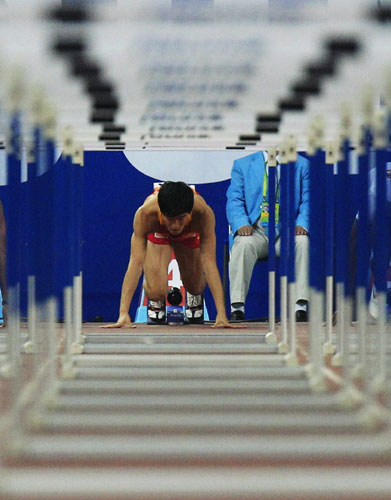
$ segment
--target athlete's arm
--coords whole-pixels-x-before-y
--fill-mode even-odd
[[[131,240],[131,251],[130,258],[127,270],[125,274],[122,286],[119,312],[119,316],[117,322],[113,324],[105,325],[104,328],[135,327],[132,323],[129,313],[129,308],[143,270],[147,246],[147,233],[145,229],[145,215],[141,207],[136,213],[134,221],[134,231]]]
[[[215,223],[215,217],[211,208],[205,204],[205,209],[202,215],[202,221],[200,235],[200,244],[201,260],[207,283],[210,289],[216,306],[217,314],[215,323],[212,327],[228,327],[232,328],[243,327],[243,325],[234,324],[230,324],[226,315],[223,289],[220,276],[216,262],[216,246]]]

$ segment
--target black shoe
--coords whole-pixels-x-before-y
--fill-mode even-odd
[[[243,321],[244,319],[244,312],[240,310],[235,310],[231,312],[230,316],[230,320],[233,321]]]
[[[303,310],[299,310],[297,311],[296,312],[296,322],[308,322],[308,315],[307,311]]]

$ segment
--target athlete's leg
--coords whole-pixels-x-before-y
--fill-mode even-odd
[[[145,292],[149,300],[156,301],[165,299],[167,293],[168,273],[168,267],[171,257],[172,249],[170,245],[155,244],[149,241],[147,243],[147,251],[144,266],[144,286]]]
[[[182,281],[185,289],[193,295],[199,295],[203,293],[206,285],[206,281],[201,262],[200,249],[198,248],[190,248],[180,243],[174,243],[173,247],[176,259],[178,263]]]
[[[203,295],[202,295],[206,285],[206,281],[201,262],[200,252],[200,248],[190,248],[182,244],[178,243],[173,247],[178,264],[183,284],[187,292],[186,301],[186,321],[190,323],[195,323],[200,324],[204,322],[203,301]]]

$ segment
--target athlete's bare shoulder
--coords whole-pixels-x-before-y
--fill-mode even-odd
[[[208,220],[214,221],[214,215],[213,211],[202,196],[197,194],[194,198],[194,204],[192,214],[192,219],[194,223],[198,230],[201,230],[205,225]]]
[[[158,203],[158,199],[157,192],[155,192],[146,197],[143,204],[140,208],[141,208],[147,213],[158,213],[158,208],[159,210]]]
[[[158,214],[159,210],[157,199],[157,197],[154,192],[153,194],[147,197],[142,205],[137,209],[134,220],[134,224],[147,231],[154,230],[159,224],[159,218]]]
[[[209,206],[201,195],[197,194],[194,197],[193,213],[196,214],[204,214],[209,208]]]

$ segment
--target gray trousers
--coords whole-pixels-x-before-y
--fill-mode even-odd
[[[231,252],[229,264],[230,296],[231,303],[245,303],[250,284],[252,274],[254,266],[257,260],[267,258],[268,254],[268,238],[265,233],[264,228],[257,223],[254,227],[254,233],[250,236],[235,236]],[[295,240],[295,261],[296,283],[296,302],[300,300],[309,300],[309,286],[308,282],[309,264],[309,239],[307,235],[296,235]],[[276,243],[276,255],[280,256],[280,238]]]

